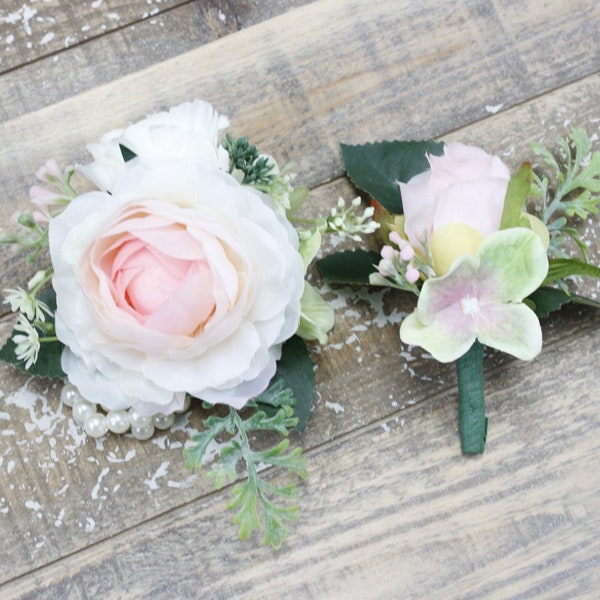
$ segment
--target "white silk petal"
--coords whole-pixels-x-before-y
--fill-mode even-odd
[[[445,312],[441,318],[437,318],[426,324],[421,321],[417,309],[402,321],[400,329],[400,338],[404,343],[422,347],[440,362],[446,363],[455,361],[468,351],[475,340],[476,336],[473,329],[469,327],[460,327],[452,317],[460,317],[459,308],[455,306]]]
[[[521,360],[531,360],[539,354],[542,348],[542,332],[538,318],[533,311],[523,304],[504,303],[495,305],[486,313],[486,320],[479,323],[477,337],[481,343],[512,355]]]

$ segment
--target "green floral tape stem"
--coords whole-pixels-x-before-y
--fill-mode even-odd
[[[457,370],[459,397],[459,425],[462,454],[480,454],[484,451],[487,432],[487,419],[485,415],[485,407],[483,385],[483,358],[484,346],[476,340],[467,353],[456,361]]]

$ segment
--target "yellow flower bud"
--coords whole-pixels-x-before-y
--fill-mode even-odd
[[[440,276],[448,272],[456,258],[466,254],[475,256],[478,248],[484,238],[478,230],[470,226],[463,223],[451,223],[442,226],[434,232],[430,239],[429,248],[432,258],[434,270]]]

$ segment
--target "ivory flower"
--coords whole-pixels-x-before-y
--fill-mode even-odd
[[[201,161],[224,170],[228,169],[228,154],[219,144],[219,133],[229,125],[227,117],[218,114],[208,102],[195,100],[152,115],[123,129],[115,130],[105,134],[99,142],[85,146],[95,159],[91,164],[77,167],[79,171],[102,190],[111,192],[125,164],[120,145],[131,151],[142,161],[166,158],[178,158],[195,162]]]
[[[463,255],[456,259],[450,271],[445,276],[428,279],[423,285],[415,311],[402,322],[399,335],[404,343],[422,346],[437,360],[443,362],[455,361],[467,352],[476,339],[483,344],[511,354],[522,360],[531,360],[540,352],[542,344],[541,328],[536,314],[521,301],[538,288],[546,277],[548,266],[546,251],[539,236],[525,228],[512,228],[497,232],[487,237],[478,248],[475,256]]]
[[[129,161],[113,184],[112,193],[91,192],[75,198],[62,213],[50,221],[49,236],[57,301],[55,334],[65,345],[61,366],[86,399],[112,409],[133,408],[141,414],[169,413],[181,407],[186,392],[211,403],[225,403],[238,408],[266,389],[281,354],[281,344],[295,333],[300,319],[300,301],[304,288],[304,265],[298,250],[297,234],[287,220],[277,214],[269,197],[237,182],[233,177],[203,162],[146,159]]]

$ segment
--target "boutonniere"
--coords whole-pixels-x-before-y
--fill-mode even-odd
[[[533,149],[540,166],[526,162],[512,175],[502,160],[477,147],[434,141],[395,141],[340,147],[344,166],[351,181],[371,198],[380,227],[380,252],[357,250],[333,254],[317,262],[324,280],[334,283],[358,283],[399,289],[417,295],[416,309],[402,321],[399,333],[403,343],[421,347],[440,362],[456,364],[459,398],[459,424],[462,453],[476,454],[484,451],[488,425],[484,403],[483,359],[486,346],[528,361],[534,359],[542,349],[542,332],[539,320],[570,301],[600,306],[595,300],[577,294],[577,277],[586,276],[600,278],[600,269],[590,264],[586,248],[573,221],[597,212],[600,201],[600,152],[592,152],[592,143],[584,130],[574,129],[568,138],[559,139],[556,153],[534,143]]]
[[[324,343],[334,323],[334,313],[305,275],[321,245],[321,235],[332,231],[355,238],[361,233],[374,231],[371,208],[358,215],[358,205],[336,205],[327,216],[311,220],[298,217],[308,189],[295,186],[291,166],[280,168],[273,157],[261,153],[244,137],[222,136],[229,122],[206,102],[195,100],[108,134],[87,148],[93,158],[91,163],[64,170],[50,160],[37,173],[38,182],[29,193],[34,208],[17,215],[18,229],[2,240],[23,247],[30,261],[48,261],[23,287],[4,289],[5,300],[16,319],[13,333],[0,352],[0,359],[36,376],[64,379],[61,404],[72,407],[72,417],[92,439],[121,433],[145,441],[158,429],[169,430],[179,414],[201,404],[210,414],[184,449],[186,466],[200,470],[217,452],[209,472],[218,488],[245,475],[234,487],[232,505],[242,538],[264,525],[266,543],[278,548],[287,533],[286,524],[296,519],[296,483],[273,487],[260,473],[272,465],[304,478],[308,472],[299,447],[289,449],[289,431],[306,427],[314,395],[314,367],[306,341]],[[281,438],[272,448],[252,445],[256,432],[269,432]]]

